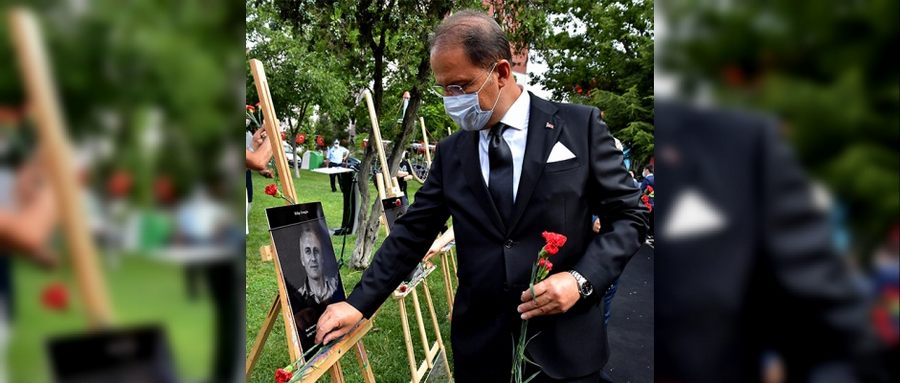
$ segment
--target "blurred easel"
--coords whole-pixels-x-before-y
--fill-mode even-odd
[[[78,287],[84,300],[89,326],[93,328],[105,328],[111,325],[113,318],[110,302],[99,262],[95,245],[85,221],[86,214],[82,201],[82,189],[79,185],[66,127],[51,73],[40,30],[33,13],[23,8],[15,8],[9,11],[10,29],[24,84],[27,103],[35,120],[38,139],[39,155],[47,167],[48,178],[58,201],[62,228],[65,234],[65,241],[68,247]]]
[[[245,379],[249,381],[252,370],[273,327],[279,311],[283,317],[290,359],[294,362],[304,357],[293,314],[290,308],[286,287],[277,254],[273,243],[260,249],[261,256],[265,259],[268,254],[274,262],[279,294],[275,298],[266,316],[254,342],[248,354],[245,366]],[[281,180],[282,192],[289,200],[296,203],[297,197],[289,167],[282,146],[281,136],[278,127],[278,121],[262,62],[256,59],[251,59],[250,64],[264,118],[263,126],[270,141],[275,159],[278,180]],[[340,358],[352,349],[356,352],[358,362],[361,368],[365,383],[374,383],[375,379],[361,338],[372,328],[371,321],[364,319],[358,326],[330,348],[327,355],[316,363],[316,367],[301,378],[299,382],[313,382],[329,370],[332,383],[344,383],[343,371],[340,365]]]

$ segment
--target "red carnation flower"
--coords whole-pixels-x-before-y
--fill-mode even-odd
[[[400,199],[396,199],[394,202],[394,206],[397,207],[401,207],[402,205],[402,201]]]
[[[60,282],[54,282],[44,288],[41,294],[41,301],[44,307],[50,310],[57,311],[65,311],[68,307],[68,292],[66,286]]]
[[[280,368],[276,370],[275,375],[275,379],[276,383],[285,383],[291,380],[292,376],[292,372],[287,371],[284,369]]]
[[[553,264],[548,260],[549,259],[543,258],[539,260],[538,265],[539,267],[544,269],[548,272],[552,270]]]
[[[580,85],[576,85],[575,88],[576,93],[581,94],[582,94],[583,90],[581,86]]]
[[[408,287],[406,284],[403,284],[399,286],[399,290],[401,293],[405,293],[407,291]]]
[[[654,192],[654,190],[652,186],[648,185],[646,188],[646,193],[649,194]]]
[[[542,235],[548,245],[552,245],[555,247],[563,247],[567,240],[567,237],[564,235],[552,232],[548,232],[544,231]]]
[[[270,184],[265,187],[265,194],[267,194],[273,196],[277,196],[278,194],[278,189],[276,185],[274,184]]]
[[[251,113],[254,113],[255,111],[255,110],[254,106],[250,105],[246,105],[246,110]]]
[[[554,255],[558,253],[559,248],[549,243],[548,244],[544,246],[544,251],[545,251],[550,255]]]

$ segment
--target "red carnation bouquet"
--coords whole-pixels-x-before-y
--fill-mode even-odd
[[[567,242],[567,236],[560,234],[546,231],[541,234],[546,242],[538,254],[538,258],[533,265],[530,279],[529,288],[533,297],[535,297],[534,289],[534,285],[546,279],[553,267],[549,257],[556,254],[559,250]],[[518,342],[514,342],[513,353],[513,362],[511,374],[511,381],[518,383],[526,383],[535,378],[538,372],[523,380],[524,371],[527,363],[534,363],[525,358],[525,350],[527,345],[537,334],[527,339],[527,330],[528,320],[523,320],[521,323],[520,333]]]
[[[258,102],[254,105],[249,104],[245,105],[245,114],[246,118],[250,120],[250,124],[245,128],[252,133],[258,129],[262,127],[263,116],[262,115],[262,110]]]

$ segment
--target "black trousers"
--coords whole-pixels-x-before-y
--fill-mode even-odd
[[[330,184],[332,192],[338,191],[335,185],[336,179],[337,179],[339,175],[337,174],[331,174],[330,177]],[[329,168],[339,167],[343,167],[343,165],[339,163],[329,163]],[[342,192],[343,190],[343,186],[338,183],[341,188]]]

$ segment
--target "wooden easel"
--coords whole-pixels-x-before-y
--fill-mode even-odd
[[[10,29],[25,87],[25,93],[32,110],[38,135],[39,153],[47,165],[48,178],[58,200],[62,226],[69,249],[78,287],[84,300],[89,326],[93,328],[102,328],[111,325],[113,317],[105,283],[98,260],[96,247],[84,222],[86,216],[72,160],[72,154],[63,115],[49,67],[41,33],[33,13],[23,8],[14,8],[9,13]]]
[[[424,118],[420,116],[419,120],[423,136],[423,140],[425,149],[426,163],[426,167],[430,169],[432,161],[429,144],[427,130],[425,125]]]
[[[425,270],[407,285],[400,285],[391,296],[399,303],[401,323],[412,383],[419,383],[436,364],[437,356],[440,355],[447,371],[448,376],[452,378],[452,374],[441,334],[429,288],[427,282],[427,278],[436,267],[430,263],[425,266]],[[399,197],[403,195],[400,191],[395,177],[390,176],[383,146],[376,113],[370,94],[367,89],[364,93],[369,113],[376,147],[381,165],[382,172],[376,175],[376,186],[381,200]],[[414,311],[419,335],[425,357],[423,361],[417,367],[409,322],[406,298],[412,296]],[[435,343],[429,343],[419,298],[416,290],[420,285],[423,289],[430,318],[434,329]],[[390,234],[390,228],[385,224],[386,234]],[[384,211],[381,218],[386,222]],[[422,123],[424,134],[424,122],[420,119]]]
[[[423,137],[424,147],[426,159],[426,168],[430,169],[431,163],[431,158],[428,140],[427,131],[424,122],[424,118],[420,116],[419,121],[421,128]],[[420,184],[424,184],[424,179],[419,177],[417,173],[411,169],[410,175]]]
[[[268,254],[274,261],[278,293],[264,320],[251,349],[248,354],[245,367],[245,379],[249,381],[252,370],[280,311],[284,321],[286,338],[291,362],[301,359],[303,354],[293,315],[290,308],[277,252],[273,243],[260,249],[263,259]],[[278,176],[281,181],[282,193],[290,200],[296,202],[297,198],[291,174],[283,149],[277,119],[262,62],[256,59],[251,59],[250,64],[264,117],[264,127],[271,144]],[[361,338],[372,328],[370,319],[363,322],[331,348],[327,356],[318,362],[316,368],[302,378],[300,382],[313,382],[328,370],[333,383],[345,382],[339,360],[350,349],[355,349],[365,383],[374,383],[375,379]]]

